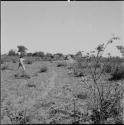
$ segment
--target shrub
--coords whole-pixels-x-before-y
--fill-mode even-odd
[[[57,53],[53,55],[53,59],[56,60],[64,60],[64,55],[61,53]]]
[[[18,79],[19,78],[23,78],[30,79],[30,76],[23,72],[22,74],[15,74],[14,77]]]
[[[49,61],[53,60],[53,55],[51,53],[48,53],[44,56],[44,60]]]
[[[124,79],[124,67],[120,66],[117,66],[113,72],[111,74],[112,77],[109,79],[110,81],[113,80],[119,80]]]
[[[105,73],[111,73],[112,71],[112,66],[111,65],[108,65],[104,66],[104,69]]]
[[[34,56],[43,58],[45,56],[44,52],[38,51],[40,52],[35,52],[31,55]]]
[[[84,76],[84,75],[83,71],[79,69],[75,69],[73,73],[75,77],[80,77]]]
[[[100,116],[102,113],[102,120],[105,122],[109,121],[108,120],[108,118],[114,118],[111,122],[112,124],[112,122],[116,123],[114,122],[122,123],[121,119],[122,121],[121,116],[119,120],[117,117],[121,115],[122,109],[122,107],[120,107],[120,93],[114,93],[116,94],[112,95],[111,96],[109,99],[105,98],[103,98],[101,107],[100,111],[98,108],[93,108],[92,111],[91,118],[94,124],[100,124],[100,118],[101,120]]]
[[[7,115],[9,118],[12,124],[24,124],[29,123],[30,119],[29,116],[26,116],[26,109],[24,110],[16,111],[18,110],[13,111],[11,110],[7,107],[6,109]]]
[[[39,73],[47,72],[48,68],[45,66],[44,67],[40,67],[42,68],[39,70]]]
[[[87,93],[82,92],[82,93],[77,94],[77,98],[80,99],[87,99],[88,96]]]
[[[8,53],[8,56],[16,56],[18,54],[14,51],[16,50],[11,49]]]
[[[57,65],[57,67],[65,67],[67,65],[63,62],[59,62]]]

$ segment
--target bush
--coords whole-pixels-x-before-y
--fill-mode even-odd
[[[109,79],[110,81],[113,80],[119,80],[124,79],[124,67],[121,66],[117,66],[113,72],[111,74],[111,78]]]
[[[42,59],[45,55],[44,52],[38,51],[40,52],[36,52],[32,54],[32,56],[41,57]]]
[[[82,92],[82,93],[77,94],[77,98],[80,99],[87,99],[88,97],[87,93]]]
[[[73,73],[75,77],[80,77],[84,76],[84,74],[82,70],[76,69],[75,69]]]
[[[104,69],[105,73],[111,73],[112,71],[112,66],[111,65],[108,65],[104,66]]]
[[[119,101],[119,97],[115,95],[116,96],[112,99],[111,97],[109,100],[105,99],[102,100],[101,110],[100,110],[96,108],[95,107],[92,111],[91,118],[94,124],[100,124],[100,114],[104,114],[102,118],[103,121],[106,122],[107,122],[109,118],[115,118],[110,122],[113,123],[113,122],[116,123],[114,122],[122,123],[121,118],[117,120],[116,118],[119,116],[120,116],[122,109],[120,106]]]
[[[63,62],[59,62],[57,65],[57,67],[65,67],[67,65]]]
[[[42,66],[39,72],[40,73],[47,72],[48,69],[45,65],[43,68]]]
[[[14,51],[16,50],[11,49],[8,53],[8,56],[16,56],[18,54]]]
[[[14,77],[17,78],[23,78],[30,79],[30,76],[23,72],[22,74],[15,74]]]

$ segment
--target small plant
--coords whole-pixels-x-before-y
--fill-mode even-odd
[[[28,116],[26,116],[26,108],[25,110],[12,112],[13,111],[8,110],[8,108],[6,109],[7,115],[10,119],[12,124],[25,124],[29,122],[30,120]]]
[[[57,67],[65,67],[67,65],[63,62],[59,62],[57,65]]]
[[[30,76],[28,75],[24,72],[21,74],[15,74],[14,77],[18,79],[19,78],[25,78],[30,79]]]
[[[42,68],[39,70],[39,73],[47,72],[48,68],[45,66],[44,67],[40,67]]]
[[[87,93],[82,93],[84,92],[77,94],[77,98],[80,99],[87,99],[88,96]]]
[[[78,70],[74,70],[74,73],[73,73],[75,77],[80,77],[84,76],[84,73],[82,71]]]

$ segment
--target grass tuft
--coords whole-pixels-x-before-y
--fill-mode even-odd
[[[48,69],[45,65],[44,67],[41,67],[40,71],[39,69],[39,73],[43,73],[48,71]]]

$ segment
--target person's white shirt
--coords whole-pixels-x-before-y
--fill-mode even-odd
[[[25,67],[23,63],[24,59],[24,58],[21,57],[19,60],[21,64],[24,71],[25,71]]]
[[[23,65],[24,58],[20,58],[20,61]]]

